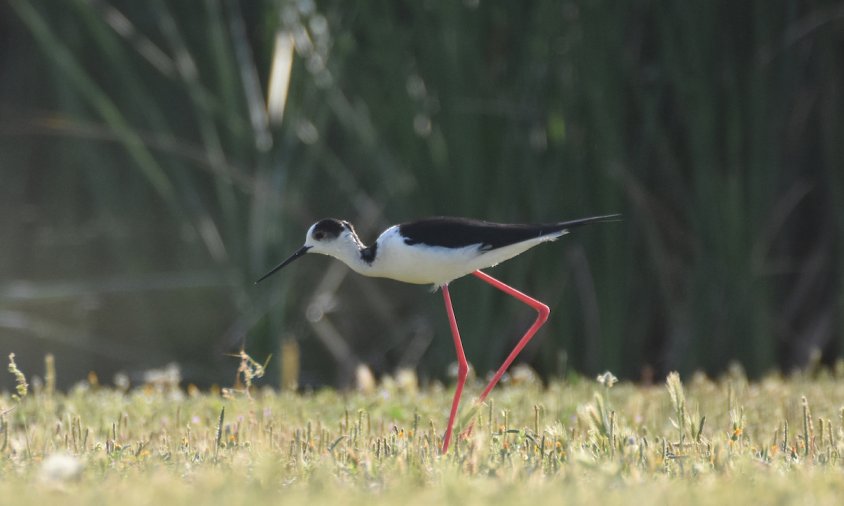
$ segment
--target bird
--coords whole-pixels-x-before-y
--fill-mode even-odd
[[[462,392],[468,373],[468,366],[450,296],[449,282],[471,274],[531,307],[537,312],[536,320],[518,342],[477,399],[477,405],[483,402],[518,355],[549,317],[550,309],[543,303],[483,272],[538,245],[556,240],[573,228],[592,223],[618,221],[620,214],[609,214],[544,224],[504,224],[469,218],[451,217],[433,217],[390,226],[369,246],[364,244],[349,221],[332,218],[319,220],[308,228],[304,245],[257,280],[256,285],[307,253],[317,253],[335,258],[360,274],[371,277],[387,278],[411,284],[431,285],[442,292],[458,363],[457,381],[442,446],[442,454],[447,453]]]

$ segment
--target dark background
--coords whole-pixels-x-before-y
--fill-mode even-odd
[[[613,212],[623,212],[624,222],[587,227],[492,270],[492,274],[550,304],[552,318],[521,358],[546,376],[612,371],[625,378],[647,380],[673,369],[717,374],[737,362],[752,376],[836,361],[842,353],[842,236],[844,225],[844,3],[828,1],[627,1],[445,2],[251,1],[9,0],[0,9],[0,357],[14,351],[24,372],[41,374],[44,353],[55,353],[60,383],[67,386],[94,370],[106,382],[120,370],[137,383],[145,370],[178,362],[186,382],[230,384],[237,361],[228,355],[242,346],[259,361],[273,353],[267,382],[278,384],[282,342],[289,365],[299,361],[298,384],[350,386],[356,364],[367,363],[378,375],[412,367],[424,378],[445,378],[454,353],[440,296],[418,286],[360,277],[328,258],[307,257],[259,287],[251,281],[299,246],[310,223],[326,216],[350,219],[367,242],[390,224],[429,215],[469,216],[507,222],[545,222]],[[469,360],[481,372],[495,368],[534,317],[531,310],[470,277],[451,284]],[[268,91],[272,65],[291,55],[276,38],[296,41],[291,73],[278,72],[289,92]],[[286,97],[286,107],[267,106],[267,96]]]

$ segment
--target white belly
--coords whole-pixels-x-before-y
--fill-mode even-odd
[[[396,229],[390,228],[379,237],[376,258],[370,266],[360,266],[359,272],[364,275],[389,278],[408,283],[442,285],[480,269],[491,267],[511,258],[543,242],[555,240],[558,236],[546,236],[487,251],[481,251],[478,244],[456,249],[418,244],[406,245]]]

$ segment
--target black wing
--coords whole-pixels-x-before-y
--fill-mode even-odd
[[[550,224],[503,224],[465,218],[435,217],[399,225],[399,231],[405,238],[405,243],[410,245],[419,243],[434,246],[457,248],[478,244],[482,250],[489,250],[498,248],[561,231],[569,228],[594,222],[617,220],[620,215],[606,215]]]

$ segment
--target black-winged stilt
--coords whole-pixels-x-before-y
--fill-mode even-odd
[[[471,274],[535,309],[539,315],[508,356],[481,394],[477,402],[482,402],[498,382],[513,361],[547,319],[550,312],[548,306],[488,275],[480,270],[499,264],[543,242],[552,241],[567,233],[570,228],[591,223],[617,220],[621,215],[613,214],[547,224],[502,224],[463,218],[437,217],[392,226],[384,231],[371,246],[364,246],[350,222],[334,219],[322,219],[309,228],[304,245],[289,257],[255,282],[258,283],[307,253],[320,253],[338,259],[360,274],[373,277],[382,277],[415,284],[431,284],[441,288],[457,355],[458,367],[457,384],[443,441],[442,453],[447,452],[460,399],[468,371],[468,367],[450,297],[448,285],[452,280]]]

